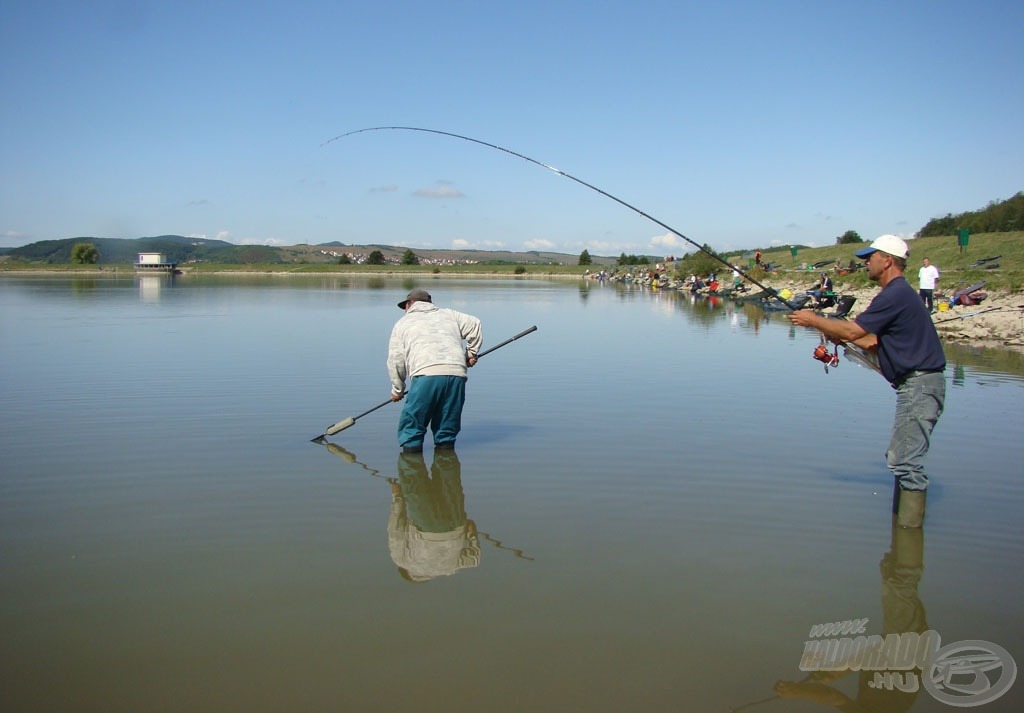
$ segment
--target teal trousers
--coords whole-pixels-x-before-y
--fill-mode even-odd
[[[461,429],[461,417],[465,399],[466,378],[458,376],[419,376],[412,378],[398,426],[398,440],[401,447],[422,446],[427,429],[431,430],[435,446],[442,444],[453,444]]]

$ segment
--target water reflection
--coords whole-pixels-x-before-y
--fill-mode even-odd
[[[140,300],[148,303],[159,302],[161,296],[161,292],[164,287],[172,287],[174,284],[174,277],[173,273],[162,273],[158,274],[139,274],[137,277],[139,289]]]
[[[73,294],[80,295],[87,294],[95,290],[99,287],[99,280],[94,277],[73,277],[71,280],[71,290]]]
[[[442,576],[451,575],[463,569],[476,567],[480,564],[481,554],[475,523],[467,517],[461,478],[461,464],[455,450],[435,450],[429,474],[423,453],[401,453],[397,461],[398,481],[391,483],[392,499],[387,528],[390,554],[402,577],[411,582],[420,583]]]
[[[466,519],[475,521],[482,564],[415,587],[401,577],[387,547],[393,484],[404,499],[390,417],[360,421],[357,445],[377,458],[365,472],[350,453],[305,444],[340,403],[376,403],[381,340],[386,338],[394,301],[359,277],[184,274],[162,292],[159,310],[141,302],[135,276],[97,280],[73,295],[68,276],[0,276],[0,358],[6,377],[0,393],[0,569],[3,573],[9,709],[62,710],[61,700],[96,701],[89,709],[147,710],[174,698],[180,680],[222,695],[194,708],[404,710],[428,700],[415,691],[441,691],[478,710],[721,711],[757,698],[774,698],[748,712],[832,710],[820,704],[779,700],[772,686],[779,678],[796,682],[807,629],[832,617],[871,617],[869,633],[882,632],[878,561],[889,550],[887,496],[893,481],[867,445],[886,437],[892,413],[886,383],[847,364],[822,383],[821,365],[810,358],[817,335],[800,333],[789,343],[789,323],[752,305],[690,306],[688,296],[591,284],[585,308],[573,282],[446,280],[443,291],[482,308],[497,333],[537,322],[542,333],[476,376],[476,433],[459,452]],[[1024,645],[1019,627],[1024,493],[1020,360],[947,348],[957,394],[935,450],[933,482],[946,489],[927,528],[929,568],[920,588],[932,626],[942,617],[953,633],[997,639],[1019,658]],[[64,448],[39,448],[36,436],[57,422],[74,423]],[[139,398],[155,373],[177,385],[165,398]],[[821,683],[858,700],[858,675]],[[490,525],[530,552],[504,551],[486,533]],[[1021,710],[1019,684],[988,710]],[[916,712],[945,708],[926,691],[910,707]],[[154,318],[162,319],[163,340],[137,339]],[[822,459],[845,463],[844,469],[822,482]],[[88,379],[66,379],[80,362],[96,365]],[[378,684],[398,669],[404,685]],[[803,605],[824,612],[812,619],[800,613]]]
[[[1024,374],[1024,351],[1012,349],[996,349],[944,341],[943,345],[947,360],[947,365],[952,372],[954,386],[963,386],[973,375],[975,383],[1009,383],[1020,382],[1016,377]]]
[[[899,647],[891,644],[914,642],[922,645],[912,647],[910,655],[934,641],[937,649],[938,638],[928,628],[925,610],[918,591],[923,569],[924,533],[923,528],[900,528],[893,523],[889,548],[879,564],[881,579],[882,630],[879,636],[850,634],[845,640],[853,642],[851,649],[856,648],[856,642],[863,642],[859,653],[851,652],[847,657],[839,653],[843,634],[822,633],[821,637],[806,642],[800,669],[813,671],[801,681],[779,681],[774,688],[779,698],[799,698],[842,710],[871,711],[908,711],[919,695],[922,684],[921,670],[916,661],[913,667],[901,665]],[[877,663],[868,670],[859,670],[856,697],[851,698],[835,687],[838,681],[851,674],[851,658],[865,663],[873,657]]]
[[[336,444],[322,441],[327,450],[351,464],[358,465],[373,476],[388,481],[392,493],[387,523],[387,532],[390,555],[403,579],[415,583],[427,582],[440,576],[452,575],[464,569],[478,567],[481,560],[480,537],[489,542],[497,549],[511,552],[516,558],[533,561],[521,549],[510,547],[487,532],[478,531],[476,524],[466,513],[461,462],[455,450],[435,450],[429,471],[422,453],[400,453],[397,464],[398,477],[390,477],[358,460],[355,454]]]
[[[746,327],[757,334],[762,325],[767,325],[783,310],[770,308],[766,310],[763,302],[748,298],[728,300],[676,290],[654,290],[647,286],[627,283],[615,283],[614,287],[621,298],[648,298],[655,302],[671,301],[689,322],[710,326],[724,316],[729,319],[732,327]],[[985,372],[992,383],[1018,383],[1017,377],[1024,374],[1024,350],[1017,348],[1002,348],[966,344],[958,342],[944,341],[943,346],[955,386],[963,386],[965,382],[964,366],[969,367],[975,372]],[[790,328],[789,339],[795,339],[796,331]]]

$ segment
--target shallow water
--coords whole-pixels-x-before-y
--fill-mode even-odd
[[[927,524],[921,537],[890,531],[891,477],[883,464],[895,394],[880,377],[845,360],[828,374],[810,357],[818,336],[751,307],[693,302],[675,293],[564,281],[364,280],[340,277],[58,278],[0,278],[0,363],[3,373],[0,443],[0,681],[8,711],[246,710],[725,711],[773,697],[776,680],[801,680],[801,656],[813,625],[865,618],[867,635],[898,631],[902,611],[922,612],[944,645],[966,639],[993,642],[1024,666],[1022,487],[1024,365],[1014,353],[949,348],[947,409],[933,437]],[[538,331],[485,357],[472,372],[456,462],[401,461],[394,438],[398,406],[383,407],[331,439],[332,447],[310,443],[328,425],[387,400],[386,344],[401,295],[425,285],[439,304],[474,313],[485,321],[485,349],[535,324]],[[389,517],[404,525],[405,518],[477,533],[428,581],[408,581],[397,566],[423,550],[389,550]],[[851,699],[898,694],[862,686],[852,674],[833,685]],[[1018,711],[1024,706],[1020,682],[980,711]],[[770,700],[751,710],[821,710],[810,702]],[[951,710],[922,689],[909,710]]]

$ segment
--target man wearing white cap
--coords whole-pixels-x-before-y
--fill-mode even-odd
[[[822,317],[808,310],[795,311],[788,316],[792,324],[817,328],[835,343],[850,342],[878,356],[879,370],[897,392],[896,411],[891,440],[886,455],[888,465],[895,476],[897,524],[903,527],[921,527],[925,510],[925,495],[929,480],[924,471],[924,460],[930,444],[930,435],[943,410],[945,391],[944,369],[946,362],[941,343],[930,316],[917,293],[904,278],[909,249],[903,240],[893,235],[883,235],[855,255],[866,262],[869,278],[880,285],[881,289],[866,310],[851,321]]]

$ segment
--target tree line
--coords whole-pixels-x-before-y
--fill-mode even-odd
[[[918,233],[919,237],[943,236],[957,234],[960,229],[968,229],[972,233],[1010,232],[1024,230],[1024,190],[1003,201],[992,201],[983,209],[956,214],[951,214],[930,220]]]

